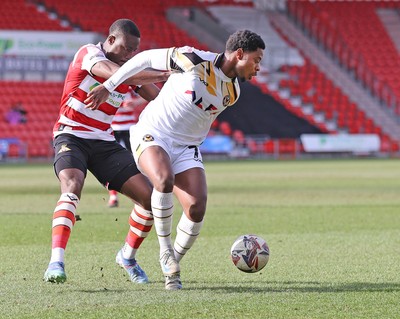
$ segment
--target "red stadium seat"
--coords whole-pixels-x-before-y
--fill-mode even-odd
[[[400,115],[400,110],[393,106],[394,97],[400,104],[400,91],[399,87],[400,79],[400,60],[397,50],[377,14],[377,9],[388,7],[400,9],[400,2],[396,1],[292,1],[287,2],[289,10],[318,41],[323,44],[337,56],[343,65],[354,71],[358,78],[365,83],[375,95],[386,102],[396,112]],[[391,94],[383,94],[383,88],[390,90]]]
[[[27,124],[11,125],[5,122],[0,122],[0,138],[8,137],[9,138],[17,138],[28,145],[28,153],[29,157],[49,157],[52,153],[51,145],[52,135],[52,128],[58,116],[59,107],[59,103],[63,86],[63,82],[54,82],[50,83],[44,82],[28,82],[0,81],[0,86],[12,96],[16,97],[13,103],[21,101],[27,113]],[[12,105],[11,101],[7,99],[7,104]],[[19,89],[23,86],[26,90]]]
[[[62,26],[59,20],[50,19],[46,12],[39,12],[36,7],[32,2],[23,0],[2,0],[0,6],[2,17],[0,20],[0,29],[17,30],[40,30],[63,31],[70,31],[73,29],[68,26]]]

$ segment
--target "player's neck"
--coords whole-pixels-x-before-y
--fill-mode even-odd
[[[228,77],[230,78],[234,78],[236,77],[235,66],[234,68],[235,64],[234,55],[226,52],[224,54],[224,57],[222,61],[221,68],[222,72]]]

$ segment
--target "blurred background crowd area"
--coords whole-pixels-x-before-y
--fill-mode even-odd
[[[251,82],[242,83],[242,94],[236,106],[223,112],[213,125],[208,137],[201,147],[204,156],[219,158],[299,158],[321,156],[365,156],[398,157],[400,141],[400,1],[390,0],[371,1],[247,0],[155,0],[141,1],[119,0],[98,1],[22,0],[3,0],[0,4],[2,15],[0,24],[0,162],[15,161],[49,160],[53,157],[52,140],[52,128],[58,115],[64,77],[75,52],[83,44],[104,41],[112,22],[120,18],[130,18],[139,26],[141,33],[140,51],[155,48],[190,45],[199,49],[222,52],[228,35],[237,29],[250,29],[261,35],[267,45],[261,71]]]

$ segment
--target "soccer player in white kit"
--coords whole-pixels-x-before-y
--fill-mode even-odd
[[[227,41],[225,52],[220,54],[202,51],[189,47],[148,50],[138,54],[123,65],[112,77],[90,92],[85,102],[89,108],[96,109],[118,85],[134,74],[148,67],[160,70],[175,70],[180,72],[171,75],[155,100],[151,101],[141,115],[138,124],[131,130],[131,145],[135,160],[142,173],[147,176],[153,185],[151,203],[155,226],[160,246],[160,264],[165,277],[165,288],[171,290],[182,289],[179,262],[193,244],[200,233],[206,209],[207,195],[207,184],[201,154],[198,147],[205,139],[214,120],[225,108],[231,106],[238,100],[240,93],[239,80],[250,80],[259,70],[265,47],[265,43],[260,36],[250,30],[240,30],[231,35]],[[184,210],[177,227],[177,235],[173,246],[171,239],[173,207],[173,192],[176,195]]]

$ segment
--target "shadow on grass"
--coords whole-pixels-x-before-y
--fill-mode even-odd
[[[103,288],[89,289],[77,289],[76,291],[81,292],[79,293],[94,294],[99,294],[110,293],[112,294],[125,293],[128,291],[133,290],[137,292],[144,291],[145,291],[152,287],[163,287],[164,282],[160,281],[161,282],[157,282],[151,281],[150,283],[146,284],[145,285],[141,284],[130,283],[130,287],[126,289],[116,289],[104,287]],[[130,282],[129,280],[126,281]]]
[[[395,292],[400,291],[400,283],[376,283],[364,282],[342,283],[314,282],[290,281],[282,282],[274,281],[259,283],[230,283],[223,286],[208,286],[204,283],[191,281],[193,282],[186,282],[185,290],[204,290],[219,291],[226,293],[243,293],[248,292],[248,293],[271,292],[295,292],[310,293],[314,292],[321,293],[344,292]],[[199,287],[192,287],[197,285]]]
[[[358,282],[338,284],[323,282],[318,282],[288,281],[284,282],[272,281],[265,283],[228,283],[224,285],[209,285],[208,283],[196,281],[184,281],[184,291],[208,291],[226,293],[262,293],[269,292],[282,293],[289,292],[312,293],[316,292],[319,293],[364,292],[385,292],[387,293],[400,291],[400,283],[380,283]],[[112,289],[102,288],[104,289],[83,290],[79,290],[80,292],[89,294],[106,293],[125,293],[127,289]],[[145,286],[153,285],[157,290],[163,282],[151,282],[150,284]],[[136,291],[140,286],[135,286]]]
[[[79,290],[79,292],[84,293],[90,294],[105,293],[123,293],[127,291],[123,289],[115,289],[101,288],[103,289],[83,290]]]

